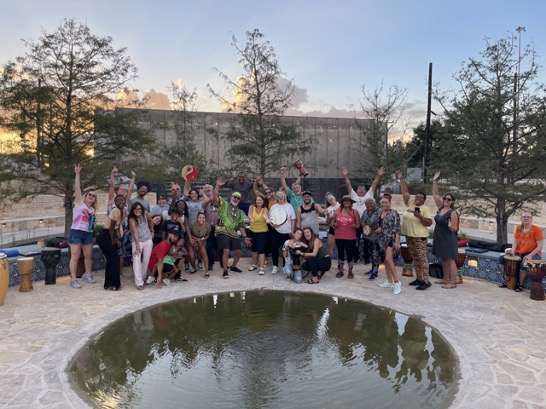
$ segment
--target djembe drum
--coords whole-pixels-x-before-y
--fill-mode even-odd
[[[546,271],[546,261],[540,260],[528,260],[525,264],[528,274],[530,281],[530,299],[540,301],[545,300],[545,295],[543,281]]]
[[[9,267],[8,258],[6,254],[0,252],[0,307],[4,304],[5,297],[9,286]]]
[[[17,266],[20,276],[20,285],[19,292],[28,292],[33,290],[33,287],[31,278],[31,274],[34,268],[34,257],[23,257],[17,259]]]
[[[506,279],[506,285],[508,289],[513,290],[517,287],[517,275],[519,272],[519,265],[522,257],[516,256],[504,256],[504,271]]]
[[[413,277],[413,259],[407,246],[407,244],[402,244],[400,247],[400,251],[404,262],[403,273],[402,271],[402,276],[409,277]]]
[[[45,278],[45,285],[51,285],[56,284],[56,268],[60,260],[61,256],[61,249],[50,247],[43,249],[41,253],[41,258],[44,265],[46,269]]]
[[[458,256],[456,260],[457,273],[456,280],[456,284],[463,284],[463,280],[461,272],[461,269],[464,264],[466,257],[466,250],[459,248],[458,251]]]

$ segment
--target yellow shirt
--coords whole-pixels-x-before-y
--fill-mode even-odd
[[[263,214],[263,207],[260,213],[256,212],[256,209],[253,205],[251,209],[252,210],[250,216],[252,217],[253,221],[250,225],[249,227],[252,232],[257,233],[261,233],[266,232],[268,231],[268,227],[266,223],[266,220]]]
[[[401,234],[407,236],[411,237],[415,237],[428,238],[429,234],[428,228],[422,224],[418,218],[413,215],[415,214],[408,212],[404,212],[403,219],[401,229]],[[415,200],[411,197],[408,202],[408,209],[414,210],[418,206],[423,217],[431,219],[431,212],[427,205],[415,206]]]

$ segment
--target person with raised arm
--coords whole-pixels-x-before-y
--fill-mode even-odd
[[[426,198],[426,194],[421,191],[416,193],[413,199],[410,197],[409,189],[401,171],[397,170],[395,174],[399,180],[404,202],[408,208],[404,215],[401,230],[401,234],[406,236],[406,241],[409,252],[414,261],[414,266],[417,276],[416,280],[412,281],[409,285],[416,286],[416,289],[421,291],[425,290],[431,286],[429,279],[429,263],[427,251],[427,241],[429,234],[428,227],[432,225],[432,218],[430,210],[425,204]]]
[[[289,188],[286,182],[286,177],[287,167],[281,167],[280,172],[280,176],[282,188],[286,194],[286,198],[287,200],[293,208],[295,213],[299,207],[301,207],[304,203],[302,195],[301,182],[301,174],[299,174],[296,180],[292,185],[292,189]]]
[[[115,186],[115,177],[118,170],[116,166],[114,166],[111,172],[110,177],[109,189],[108,193],[107,212],[109,212],[115,207],[114,198],[119,195],[124,197],[125,201],[125,205],[127,208],[127,202],[130,200],[131,194],[134,188],[136,175],[135,171],[131,171],[132,178],[127,189],[122,185]]]
[[[78,163],[74,167],[75,176],[74,189],[74,201],[73,218],[68,241],[70,248],[70,259],[69,266],[71,278],[70,285],[74,288],[82,288],[77,279],[77,266],[82,250],[84,255],[85,272],[82,277],[84,281],[93,285],[95,281],[91,273],[93,253],[93,229],[95,221],[96,203],[97,196],[96,192],[92,191],[82,195],[80,181],[80,173],[82,168]]]
[[[254,183],[252,180],[247,180],[245,171],[239,171],[236,178],[232,178],[224,182],[224,187],[230,188],[232,192],[238,192],[240,195],[240,201],[238,207],[241,210],[248,216],[248,210],[251,204],[250,201],[250,193],[253,191]]]
[[[363,213],[366,208],[365,201],[370,198],[373,199],[379,182],[381,177],[385,173],[385,168],[381,167],[377,170],[373,182],[368,191],[363,183],[357,186],[356,192],[353,188],[350,180],[348,168],[344,167],[340,169],[344,177],[345,184],[348,193],[354,201],[353,208],[358,211],[360,217],[362,217]],[[371,253],[368,245],[368,241],[364,240],[363,243],[363,253],[361,258],[360,255],[360,240],[362,236],[363,229],[361,227],[357,229],[357,236],[355,244],[356,248],[354,252],[354,261],[355,263],[362,259],[365,264],[370,264]]]

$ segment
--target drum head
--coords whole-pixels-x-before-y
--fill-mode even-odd
[[[269,215],[269,217],[272,223],[276,225],[282,225],[287,220],[288,216],[285,210],[281,208],[275,207],[277,208],[272,209]]]
[[[517,256],[504,256],[505,260],[520,261],[521,259],[521,257]]]
[[[371,233],[371,227],[367,225],[363,226],[363,234],[367,236],[369,236]]]
[[[181,172],[181,176],[187,181],[191,181],[197,178],[198,176],[198,171],[196,167],[192,165],[187,165],[182,168]]]

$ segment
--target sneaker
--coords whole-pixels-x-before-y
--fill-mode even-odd
[[[384,288],[393,288],[395,285],[395,283],[392,283],[387,280],[386,280],[381,284],[379,284],[379,287]]]
[[[271,273],[272,274],[274,275],[278,273],[278,268],[277,266],[273,266]]]
[[[170,279],[166,278],[165,277],[162,281],[165,286],[169,286],[170,284]]]
[[[148,285],[156,282],[156,281],[155,277],[150,275],[150,277],[149,275],[146,281],[146,285],[147,283]]]
[[[93,277],[89,274],[88,273],[84,273],[81,278],[86,282],[90,284],[95,284],[96,282]]]
[[[227,279],[229,278],[229,274],[227,270],[224,270],[223,275],[223,279]]]
[[[203,270],[203,266],[202,261],[198,261],[197,265],[197,269],[199,270]]]
[[[395,282],[397,283],[393,283],[393,288],[394,286],[393,293],[395,295],[396,295],[400,294],[401,290],[401,283],[399,282]]]
[[[424,283],[423,281],[418,278],[417,279],[409,283],[410,286],[419,286]]]
[[[258,274],[260,275],[264,275],[265,273],[264,269],[262,268],[261,267]]]
[[[369,280],[374,280],[378,277],[378,273],[377,272],[373,272],[373,274],[372,272],[369,278]]]
[[[242,270],[237,267],[233,266],[231,266],[230,269],[230,271],[240,273],[242,273]]]
[[[77,289],[81,288],[81,286],[78,281],[77,279],[72,279],[71,281],[70,279],[70,284],[73,288]]]
[[[370,270],[364,273],[366,275],[370,275],[374,272],[373,268],[372,270]]]
[[[189,264],[189,262],[185,262],[185,271],[189,271],[190,267]]]
[[[424,291],[425,290],[431,287],[431,283],[430,282],[428,283],[423,282],[418,286],[417,285],[416,290]]]
[[[180,276],[180,277],[175,278],[174,281],[177,282],[187,282],[188,280]]]

